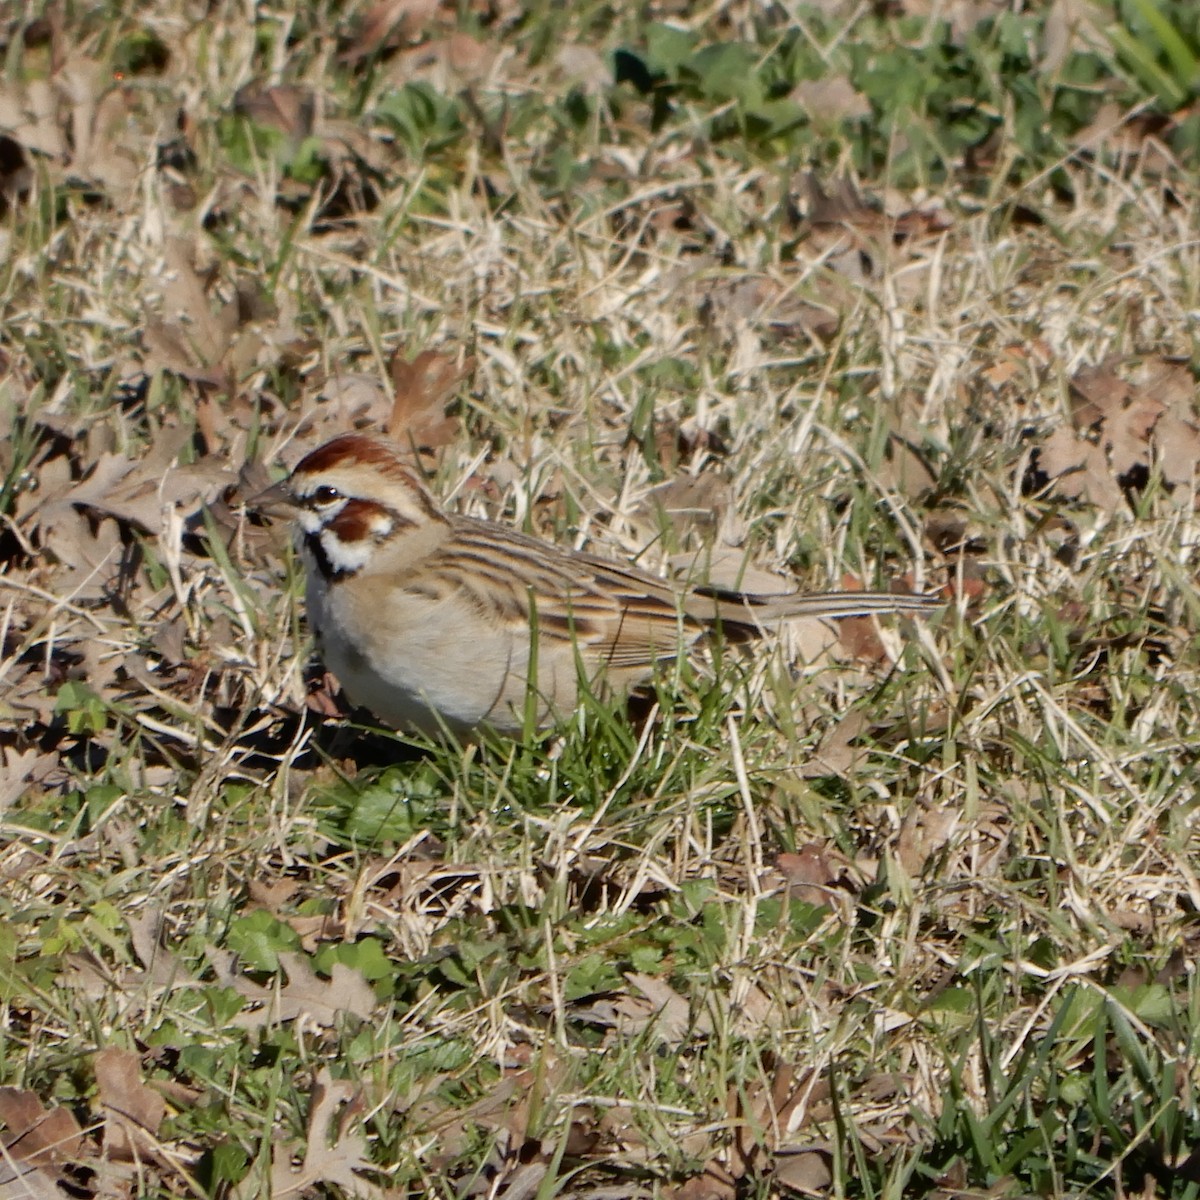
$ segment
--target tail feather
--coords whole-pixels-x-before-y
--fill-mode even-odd
[[[693,596],[715,602],[716,614],[707,614],[709,620],[715,615],[724,625],[746,626],[748,632],[756,626],[771,626],[790,619],[820,617],[836,619],[877,614],[929,612],[944,607],[945,600],[937,594],[911,594],[880,592],[844,592],[769,594],[742,593],[731,589],[700,587],[693,590]],[[690,607],[694,616],[703,618],[701,602]]]

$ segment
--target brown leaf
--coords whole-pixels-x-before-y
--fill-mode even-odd
[[[1155,428],[1165,411],[1165,406],[1156,398],[1143,394],[1136,394],[1120,415],[1105,422],[1105,440],[1111,471],[1119,479],[1136,466],[1150,466],[1150,440]]]
[[[841,644],[854,658],[870,663],[884,663],[888,661],[888,654],[880,635],[876,620],[868,615],[844,618],[838,622],[838,637]]]
[[[879,481],[886,489],[897,491],[910,500],[918,500],[932,490],[937,482],[936,474],[917,447],[898,433],[893,433],[889,438],[887,455],[878,472]]]
[[[211,267],[200,269],[196,244],[171,236],[165,243],[161,314],[146,317],[143,325],[144,363],[147,372],[164,370],[213,388],[238,380],[253,367],[263,346],[263,337],[250,323],[264,315],[258,295],[245,288],[224,301],[210,297],[218,273]]]
[[[714,473],[708,472],[696,476],[681,474],[649,490],[630,515],[640,521],[639,534],[644,532],[646,540],[658,535],[665,528],[670,528],[676,540],[682,542],[692,530],[710,531],[719,522],[731,503],[731,491],[727,482]]]
[[[14,80],[0,82],[0,125],[14,141],[26,150],[52,163],[62,163],[70,158],[70,148],[64,124],[59,120],[58,101],[53,83],[43,78],[37,78],[20,87]]]
[[[579,85],[585,93],[596,95],[611,85],[613,76],[612,69],[594,47],[580,43],[571,42],[561,46],[555,57],[555,64],[567,82]]]
[[[742,1088],[730,1087],[727,1099],[728,1113],[734,1136],[730,1152],[729,1170],[738,1179],[759,1171],[767,1157],[775,1152],[788,1129],[793,1115],[806,1095],[807,1076],[798,1085],[796,1068],[788,1062],[772,1062],[769,1057],[765,1065],[773,1068],[768,1088],[762,1081],[752,1082]]]
[[[872,110],[864,95],[853,87],[846,75],[824,75],[820,79],[801,81],[792,91],[791,98],[802,106],[810,116],[825,122],[839,122],[846,119],[868,117]]]
[[[1071,381],[1072,429],[1060,426],[1038,449],[1038,467],[1049,476],[1058,492],[1072,498],[1085,498],[1110,513],[1124,504],[1123,486],[1138,486],[1139,474],[1158,464],[1167,485],[1189,485],[1200,461],[1200,430],[1193,417],[1195,385],[1190,373],[1181,363],[1159,359],[1142,364],[1139,373],[1143,382],[1135,384],[1117,375],[1109,365],[1081,369]]]
[[[54,1174],[40,1168],[25,1166],[14,1160],[10,1162],[0,1163],[0,1200],[66,1200],[71,1193],[60,1186]]]
[[[256,879],[250,880],[249,889],[251,899],[276,916],[281,916],[280,909],[296,894],[300,887],[300,880],[285,877],[276,879],[269,883]]]
[[[1106,102],[1100,106],[1091,122],[1072,137],[1071,144],[1080,150],[1109,158],[1116,157],[1128,160],[1137,160],[1139,172],[1160,175],[1171,163],[1160,142],[1178,124],[1174,117],[1166,113],[1125,108],[1113,102]]]
[[[857,709],[848,713],[825,733],[812,753],[799,768],[805,778],[815,778],[831,775],[847,775],[864,755],[865,750],[855,744],[856,740],[870,725],[870,718],[865,711]]]
[[[1169,411],[1159,422],[1155,429],[1156,439],[1157,459],[1164,481],[1173,486],[1190,486],[1197,472],[1197,465],[1200,461],[1200,430],[1195,423],[1181,419]]]
[[[813,842],[802,845],[796,852],[782,852],[776,856],[775,867],[786,879],[790,895],[804,902],[816,905],[829,905],[832,893],[843,875],[845,867],[844,861],[836,861],[827,845]]]
[[[802,193],[806,204],[808,222],[816,226],[855,227],[869,230],[879,227],[882,215],[879,209],[867,204],[855,184],[845,176],[834,181],[828,191],[815,173],[805,171],[798,183],[798,191]]]
[[[377,376],[340,370],[327,379],[315,400],[302,413],[296,427],[296,437],[284,459],[285,465],[290,467],[308,450],[341,432],[360,429],[375,435],[386,428],[386,422],[394,397]]]
[[[678,1043],[688,1037],[712,1032],[711,1016],[705,1010],[692,1014],[688,1001],[666,982],[664,978],[637,972],[625,972],[625,979],[643,994],[652,1007],[648,1022],[656,1035],[671,1043]]]
[[[13,803],[27,792],[31,785],[36,786],[53,770],[59,757],[51,752],[42,753],[31,747],[20,751],[10,746],[0,747],[0,818]]]
[[[131,976],[124,985],[128,991],[136,986],[147,987],[157,990],[194,986],[195,978],[182,963],[177,955],[163,945],[160,939],[163,922],[162,910],[151,907],[126,918],[133,950],[144,971],[144,976],[139,980]]]
[[[448,67],[461,79],[472,81],[478,81],[486,75],[496,57],[495,46],[486,41],[478,39],[461,30],[456,30],[451,32],[446,40],[445,55]]]
[[[916,804],[910,809],[903,822],[896,846],[896,857],[903,869],[910,878],[917,878],[931,859],[940,852],[950,839],[958,823],[958,811],[945,807],[932,807]]]
[[[252,1172],[232,1193],[236,1200],[248,1200],[253,1196],[269,1194],[277,1200],[300,1196],[321,1185],[334,1185],[348,1195],[373,1200],[385,1196],[381,1189],[362,1176],[361,1172],[372,1168],[366,1153],[366,1139],[361,1132],[350,1132],[349,1125],[362,1109],[357,1089],[350,1081],[334,1081],[328,1068],[322,1067],[314,1080],[305,1143],[301,1146],[289,1140],[278,1140],[272,1147],[269,1189],[261,1186],[264,1182]],[[302,1149],[303,1157],[298,1168],[293,1165],[293,1160]]]
[[[1069,498],[1083,498],[1108,512],[1115,512],[1123,502],[1123,494],[1112,474],[1102,447],[1077,437],[1069,427],[1062,426],[1051,434],[1039,449],[1038,462],[1040,468],[1053,480],[1056,491]]]
[[[0,1120],[8,1131],[4,1141],[4,1154],[6,1158],[42,1167],[79,1158],[84,1149],[84,1135],[73,1115],[65,1108],[53,1107],[47,1110],[34,1092],[4,1086],[0,1091]]]
[[[149,1158],[159,1162],[157,1133],[165,1114],[165,1101],[159,1093],[149,1088],[142,1082],[140,1057],[135,1053],[116,1047],[109,1047],[97,1053],[93,1059],[101,1109],[104,1117],[103,1148],[104,1157],[120,1161],[134,1162]]]
[[[470,358],[459,368],[450,358],[434,351],[427,350],[419,353],[410,362],[398,351],[393,357],[390,368],[394,392],[394,399],[388,427],[388,434],[401,444],[416,449],[437,449],[450,443],[457,436],[459,420],[446,415],[445,408],[458,386],[474,370],[475,360]]]
[[[134,200],[141,165],[131,150],[128,126],[131,110],[131,93],[120,83],[114,84],[111,70],[107,65],[74,53],[64,64],[56,79],[56,84],[68,107],[72,150],[71,169],[73,174],[101,185],[117,208],[122,210]]]
[[[350,708],[349,703],[344,700],[337,680],[329,671],[323,671],[316,678],[309,680],[305,696],[305,708],[323,717],[337,718],[347,715]]]
[[[373,55],[402,44],[416,35],[438,12],[439,0],[380,0],[365,10],[355,35],[338,57],[341,62],[355,64]]]
[[[276,130],[296,144],[313,133],[315,114],[315,97],[310,90],[293,85],[263,86],[259,84],[248,84],[237,91],[234,100],[234,112],[261,126]]]
[[[1106,421],[1118,416],[1132,395],[1131,386],[1106,366],[1081,368],[1070,380],[1069,387],[1072,406],[1072,421],[1076,429],[1082,431],[1093,428]]]
[[[244,1028],[254,1028],[273,1022],[281,1023],[303,1017],[325,1027],[335,1024],[338,1012],[347,1012],[364,1019],[370,1016],[376,1004],[374,991],[359,972],[341,963],[334,964],[329,981],[318,978],[304,955],[293,952],[279,952],[278,957],[288,980],[283,984],[261,986],[233,971],[234,955],[210,945],[206,951],[222,986],[230,987],[260,1007],[237,1014],[231,1024]]]
[[[702,1174],[691,1178],[679,1187],[665,1191],[664,1195],[674,1200],[735,1200],[739,1193],[735,1179],[718,1163],[714,1161],[708,1164]]]
[[[833,1157],[826,1150],[808,1150],[796,1152],[782,1152],[777,1156],[772,1173],[772,1178],[787,1188],[809,1195],[826,1195],[833,1179],[831,1166]]]

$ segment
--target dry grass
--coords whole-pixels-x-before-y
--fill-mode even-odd
[[[193,11],[176,0],[134,15],[87,16],[10,40],[4,114],[29,174],[6,177],[1,308],[0,832],[4,1125],[26,1138],[50,1110],[57,1134],[12,1156],[91,1195],[321,1194],[727,1196],[1191,1192],[1196,1135],[1195,832],[1194,366],[1199,247],[1191,165],[1134,139],[1131,157],[1068,155],[1009,172],[1014,154],[922,180],[862,176],[848,192],[854,139],[830,134],[811,184],[794,147],[710,138],[711,107],[680,95],[668,120],[590,54],[638,44],[645,20],[607,10],[432,13],[360,58],[370,6]],[[708,545],[714,573],[781,572],[807,586],[904,576],[951,598],[945,617],[921,626],[800,630],[782,652],[696,664],[663,682],[649,721],[594,706],[542,743],[418,746],[309,711],[332,698],[304,682],[308,651],[286,533],[246,523],[238,497],[333,431],[387,424],[400,361],[425,350],[468,372],[443,422],[437,386],[408,396],[423,466],[451,504],[658,566]],[[387,97],[414,79],[458,105],[466,130],[430,120],[423,153],[377,117]],[[688,20],[704,41],[778,38],[753,6],[725,5]],[[864,16],[845,38],[881,36]]]

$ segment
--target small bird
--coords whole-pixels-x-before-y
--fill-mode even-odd
[[[641,569],[550,544],[496,523],[444,512],[392,442],[352,432],[337,437],[307,454],[287,478],[260,499],[285,503],[295,510],[297,542],[307,575],[306,610],[321,656],[351,700],[396,729],[466,733],[484,724],[506,734],[521,734],[531,712],[538,727],[545,727],[576,709],[581,687],[599,684],[610,693],[625,694],[705,636],[718,630],[726,642],[745,642],[789,618],[928,611],[942,604],[939,596],[864,592],[758,595],[712,586],[677,587]]]

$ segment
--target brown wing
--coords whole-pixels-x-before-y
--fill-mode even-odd
[[[623,566],[591,554],[559,548],[501,526],[461,518],[454,521],[453,533],[428,566],[491,619],[527,631],[535,614],[540,633],[572,643],[597,662],[625,669],[651,668],[658,660],[675,656],[704,632],[707,623],[681,610],[678,595],[663,581],[632,566]]]
[[[541,634],[573,643],[597,662],[629,670],[648,669],[662,659],[673,657],[707,631],[718,625],[727,641],[745,641],[784,620],[801,617],[840,617],[906,611],[927,611],[944,603],[938,596],[864,592],[791,593],[765,596],[708,586],[691,587],[682,593],[650,573],[584,552],[560,548],[502,526],[465,518],[454,518],[452,532],[428,566],[490,620],[510,625],[518,633],[529,629],[534,611]]]

